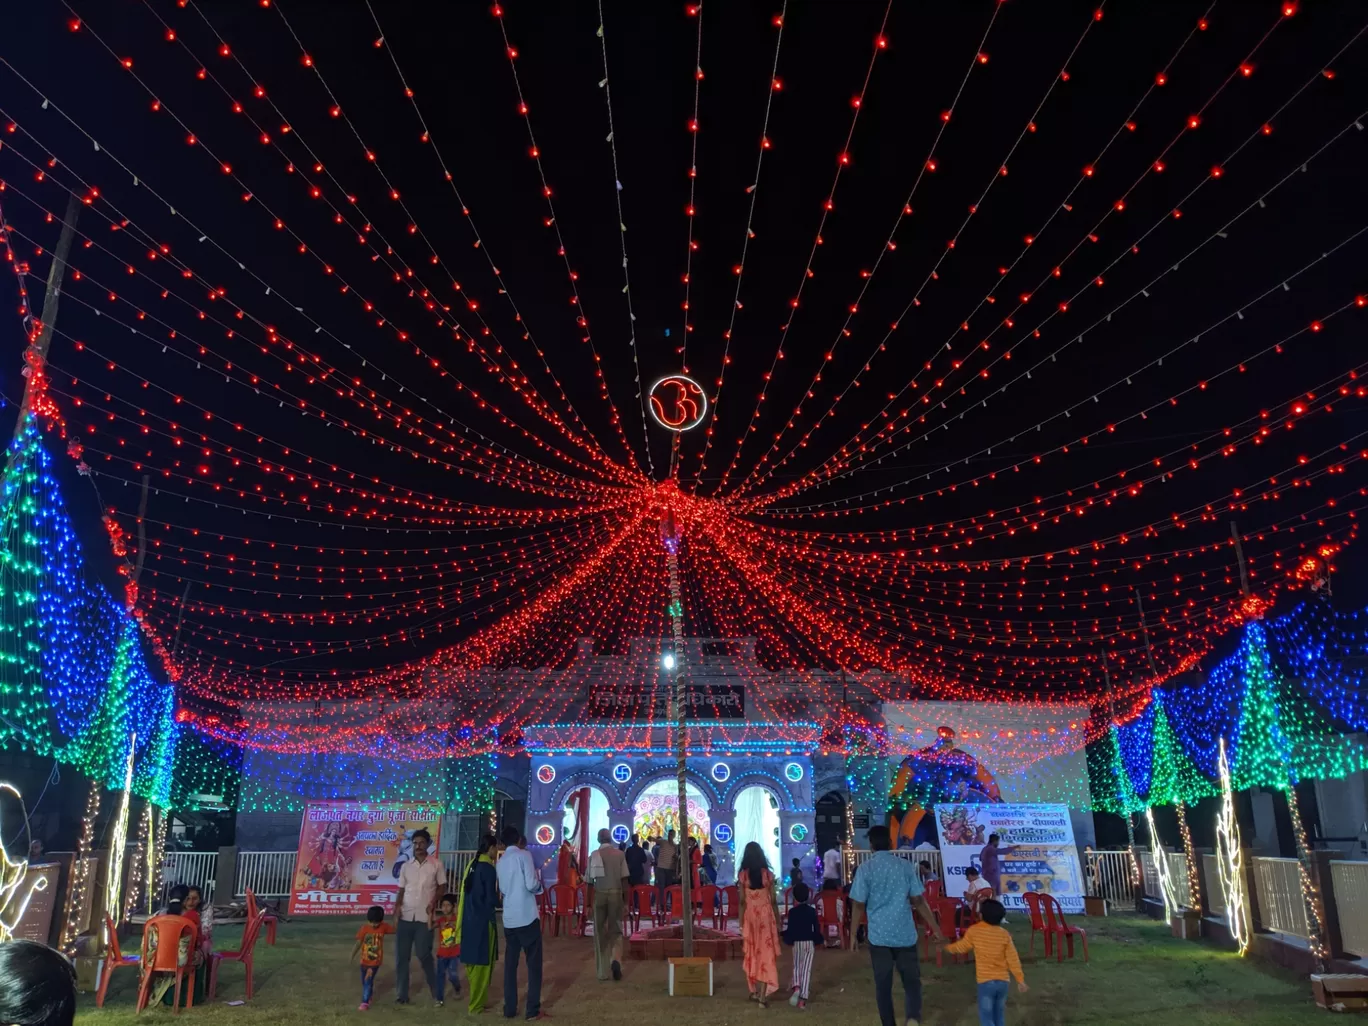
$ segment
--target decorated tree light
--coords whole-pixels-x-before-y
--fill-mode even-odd
[[[1219,738],[1219,777],[1221,789],[1221,805],[1218,812],[1216,836],[1216,857],[1228,928],[1242,956],[1247,952],[1252,936],[1246,895],[1242,845],[1236,812],[1232,785],[1224,738]]]

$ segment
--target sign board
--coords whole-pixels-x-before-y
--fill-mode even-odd
[[[990,835],[999,834],[1000,889],[996,897],[1009,909],[1025,909],[1024,894],[1031,891],[1049,894],[1058,899],[1064,912],[1083,914],[1085,887],[1067,805],[986,803],[980,804],[940,804],[933,806],[944,869],[944,894],[948,897],[964,897],[966,868],[982,869],[981,853]]]
[[[591,718],[627,721],[669,720],[672,688],[622,688],[609,685],[591,686],[587,711]],[[740,684],[708,685],[696,684],[686,686],[686,715],[691,720],[745,720],[745,687]]]
[[[338,801],[309,803],[304,814],[291,889],[288,915],[365,914],[371,905],[380,905],[388,915],[393,912],[401,866],[413,857],[412,833],[425,828],[432,836],[429,858],[438,858],[442,806],[419,803]]]
[[[30,863],[21,882],[15,891],[13,901],[17,907],[27,899],[27,904],[13,932],[15,938],[35,941],[46,945],[50,943],[56,901],[58,894],[61,866],[60,863]]]

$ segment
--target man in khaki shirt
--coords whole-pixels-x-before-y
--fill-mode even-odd
[[[621,924],[625,909],[624,891],[629,885],[629,875],[624,855],[612,842],[611,833],[606,827],[598,831],[599,848],[590,855],[587,878],[594,889],[593,918],[597,977],[600,981],[607,980],[610,972],[613,980],[622,980],[620,961],[622,937]]]

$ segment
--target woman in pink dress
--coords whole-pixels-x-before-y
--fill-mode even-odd
[[[757,1001],[762,1008],[767,1006],[767,996],[778,989],[779,918],[774,888],[774,878],[761,847],[750,841],[744,849],[737,880],[740,901],[743,950],[743,967],[748,983],[750,1000]]]

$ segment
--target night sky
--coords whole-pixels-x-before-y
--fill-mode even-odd
[[[1136,594],[1143,594],[1162,674],[1191,667],[1240,603],[1229,521],[1238,522],[1258,593],[1281,595],[1306,552],[1352,541],[1368,426],[1353,378],[1364,367],[1368,195],[1368,16],[1360,4],[1028,2],[603,4],[357,3],[120,1],[28,4],[8,13],[0,70],[0,202],[37,305],[69,191],[87,200],[50,357],[54,397],[66,423],[48,436],[94,565],[109,565],[96,501],[75,469],[80,458],[121,529],[134,536],[142,474],[151,475],[143,598],[151,624],[208,691],[226,681],[353,680],[460,641],[580,570],[625,514],[597,508],[669,478],[728,523],[745,562],[685,537],[685,607],[693,635],[777,625],[760,649],[770,664],[879,665],[754,582],[757,572],[846,626],[898,668],[929,657],[949,681],[995,682],[1000,694],[1097,691],[1096,651],[1107,648],[1123,681],[1145,673]],[[614,652],[629,634],[664,630],[663,558],[625,602],[612,568],[589,575],[562,610],[499,650],[504,662],[557,663],[583,632]],[[672,457],[670,433],[644,419],[642,387],[687,369],[714,407]],[[1353,547],[1331,557],[1337,606],[1364,602]],[[3,322],[5,396],[21,393],[22,326]]]

